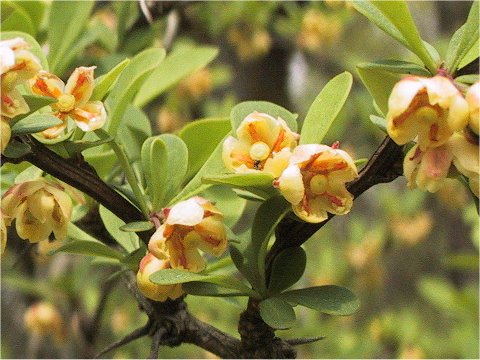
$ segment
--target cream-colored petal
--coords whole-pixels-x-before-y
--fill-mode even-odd
[[[53,196],[56,203],[59,207],[60,211],[60,216],[68,220],[69,222],[72,212],[72,201],[69,195],[65,191],[61,185],[52,182],[48,182],[44,189]]]
[[[52,217],[52,213],[55,205],[54,199],[52,195],[44,190],[45,189],[41,189],[30,195],[27,199],[27,206],[30,213],[42,223],[46,222],[46,221]]]
[[[479,132],[480,112],[480,81],[472,85],[467,92],[466,96],[466,100],[468,104],[469,108],[469,126],[478,136]]]
[[[292,205],[292,208],[295,214],[301,219],[307,222],[312,223],[319,223],[327,219],[328,215],[324,208],[317,207],[315,206],[313,210],[309,208],[309,211],[305,210],[304,206],[300,203],[296,205]]]
[[[204,216],[204,210],[193,197],[189,199],[181,202],[174,205],[170,210],[165,223],[172,225],[177,224],[179,225],[192,226],[196,225],[201,222]]]
[[[225,227],[223,223],[223,217],[219,216],[211,216],[203,219],[199,224],[194,227],[194,231],[198,234],[200,238],[197,247],[203,251],[207,253],[211,254],[215,256],[219,256],[223,254],[227,247],[227,235]]]
[[[403,79],[396,84],[392,90],[391,94],[388,100],[388,106],[387,121],[389,122],[402,114],[407,110],[414,98],[421,89],[425,87],[421,80],[420,82],[418,77],[409,76]]]
[[[28,113],[29,107],[23,97],[17,89],[13,89],[7,92],[2,91],[1,98],[1,116],[9,118],[12,118],[18,115]]]
[[[4,74],[11,68],[15,65],[15,54],[13,50],[2,41],[0,41],[0,74]]]
[[[38,95],[47,96],[51,97],[58,98],[64,93],[65,86],[63,81],[55,75],[43,70],[41,70],[32,81],[32,86],[31,88],[34,93]],[[54,107],[54,104],[51,106]]]
[[[313,144],[306,144],[304,145],[300,145],[295,148],[290,159],[290,165],[300,164],[307,161],[311,159],[312,156],[326,150],[331,148],[325,145]]]
[[[271,147],[276,139],[281,126],[276,119],[265,113],[253,112],[244,119],[236,131],[237,136],[240,142],[252,144],[259,141],[264,142]]]
[[[65,87],[65,93],[73,95],[76,100],[75,106],[80,108],[86,105],[91,96],[93,92],[94,86],[94,72],[95,66],[91,67],[80,67],[76,68],[69,78]]]
[[[432,192],[436,192],[442,185],[447,175],[452,162],[452,154],[445,145],[437,148],[428,149],[423,155],[419,165],[416,181],[418,188]]]
[[[16,219],[16,230],[19,237],[23,239],[27,239],[33,243],[48,239],[48,238],[52,231],[50,224],[46,222],[44,223],[39,222],[30,212],[28,209],[26,201],[19,206],[19,210]]]
[[[288,167],[290,159],[292,155],[290,148],[283,148],[281,151],[273,154],[272,158],[267,159],[263,168],[263,172],[267,173],[272,174],[272,176],[276,178],[280,176],[283,171]]]
[[[74,119],[77,126],[82,130],[86,132],[95,130],[100,128],[106,123],[107,115],[103,103],[99,101],[90,102],[83,106],[83,108],[75,108],[69,115]]]
[[[304,197],[305,191],[302,174],[298,166],[292,165],[284,170],[279,178],[276,183],[280,191],[287,201],[294,205],[300,203]]]
[[[479,172],[479,146],[471,143],[465,139],[464,135],[458,134],[454,134],[451,138],[448,143],[449,148],[453,154],[453,162],[457,169],[463,174],[468,177],[477,176],[478,178]]]
[[[457,95],[459,96],[455,96],[450,104],[450,106],[448,114],[447,123],[451,130],[455,131],[463,129],[468,124],[469,120],[469,107],[467,102],[465,98],[460,94]]]
[[[164,236],[165,225],[161,225],[155,232],[150,239],[148,244],[148,248],[149,252],[159,259],[168,259],[169,257],[168,250],[166,246],[166,239]]]
[[[65,114],[58,113],[57,114],[53,114],[58,117],[62,122],[61,124],[47,129],[43,131],[42,132],[41,134],[46,138],[50,139],[54,139],[63,134],[68,124],[68,119],[63,115]]]

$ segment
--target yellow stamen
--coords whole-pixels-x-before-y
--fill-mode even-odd
[[[267,159],[270,153],[270,149],[268,145],[265,143],[260,141],[255,143],[250,147],[249,156],[254,160],[259,160],[261,161]]]
[[[311,179],[310,184],[310,188],[313,193],[317,195],[319,195],[325,193],[327,189],[328,183],[328,178],[324,175],[318,174],[320,175],[316,175]]]

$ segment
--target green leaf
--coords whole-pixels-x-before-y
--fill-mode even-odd
[[[140,109],[130,104],[129,103],[124,113],[117,132],[117,139],[124,147],[129,159],[133,162],[140,159],[141,150],[146,139],[152,136],[152,131],[150,121],[144,112]]]
[[[75,240],[70,242],[69,242],[59,248],[55,250],[50,253],[52,255],[61,252],[84,255],[105,257],[119,260],[123,258],[123,255],[117,251],[107,246],[100,242],[94,241],[79,241]]]
[[[28,181],[34,180],[40,178],[43,174],[43,170],[40,169],[35,166],[31,165],[32,166],[29,166],[24,170],[19,173],[18,174],[15,178],[14,183],[17,184]]]
[[[282,107],[278,105],[269,102],[263,101],[247,101],[238,104],[233,108],[230,114],[232,129],[236,130],[244,119],[250,114],[256,111],[256,112],[265,113],[275,118],[282,118],[287,124],[292,131],[297,131],[298,124],[296,120],[298,115],[294,114]]]
[[[75,240],[84,241],[86,241],[99,242],[99,241],[84,231],[74,224],[70,222],[68,225],[68,238]]]
[[[268,289],[270,293],[275,294],[284,290],[295,284],[302,276],[305,270],[306,264],[306,254],[302,247],[293,247],[283,250],[274,260],[272,266],[272,272]]]
[[[94,3],[93,1],[55,1],[51,3],[48,27],[49,53],[48,56],[51,72],[56,73],[58,68],[62,66],[62,62],[67,52],[74,43],[84,28],[87,22]]]
[[[190,272],[185,270],[175,269],[165,269],[156,272],[149,277],[151,282],[161,285],[169,285],[196,281],[210,283],[229,289],[233,289],[243,293],[245,292],[251,295],[257,295],[243,283],[233,277],[226,275],[215,275],[211,274],[205,275],[203,274]]]
[[[458,66],[474,46],[479,40],[479,2],[474,0],[467,19],[464,25],[457,30],[450,41],[447,52],[445,66],[448,72],[452,74],[457,70]],[[477,58],[478,56],[478,45],[475,48]]]
[[[22,38],[31,46],[29,50],[38,58],[43,69],[48,71],[49,67],[47,60],[43,52],[41,47],[35,39],[30,35],[24,32],[18,31],[6,31],[5,32],[3,28],[1,33],[0,31],[0,40],[6,40],[18,37]]]
[[[100,205],[99,210],[101,219],[107,230],[110,234],[126,251],[130,253],[134,251],[140,247],[139,240],[138,236],[134,233],[121,231],[120,228],[126,224],[123,221],[110,211],[104,207]]]
[[[47,114],[33,114],[29,116],[22,119],[14,124],[11,129],[13,135],[21,135],[35,133],[45,130],[54,126],[60,125],[62,122],[60,119],[53,115]]]
[[[409,74],[423,76],[430,76],[431,74],[423,67],[415,63],[405,61],[389,59],[385,59],[369,63],[364,63],[357,65],[358,68],[367,69],[379,70],[399,74]]]
[[[1,12],[1,27],[2,31],[21,31],[27,33],[31,35],[35,35],[36,29],[34,24],[29,14],[22,7],[15,3],[10,1],[2,1]]]
[[[211,155],[194,177],[189,181],[182,191],[177,194],[169,203],[169,205],[176,203],[189,198],[195,195],[200,193],[212,185],[203,183],[203,178],[223,173],[228,172],[224,165],[222,158],[223,144],[222,140],[217,146]]]
[[[10,141],[2,154],[3,155],[9,158],[16,159],[14,158],[19,158],[25,155],[30,152],[31,152],[31,147],[27,144],[22,143],[17,141]]]
[[[126,255],[121,261],[123,264],[133,271],[136,272],[138,271],[139,265],[142,259],[145,255],[147,251],[145,247],[142,242],[142,246],[129,254]]]
[[[259,307],[259,312],[261,317],[265,322],[266,324],[275,329],[287,329],[293,326],[296,319],[295,313],[292,306],[287,302],[280,298],[276,297],[272,297],[260,302]]]
[[[310,107],[306,116],[302,129],[300,139],[300,144],[307,144],[316,143],[320,144],[327,133],[330,127],[345,103],[351,88],[353,80],[352,75],[348,71],[338,75],[328,82],[314,101]]]
[[[244,174],[240,173],[219,175],[215,176],[208,176],[203,178],[203,182],[210,184],[218,184],[225,185],[246,190],[263,198],[266,199],[273,196],[278,195],[278,192],[272,185],[274,178],[271,174],[260,172],[256,173],[250,173]]]
[[[121,230],[125,232],[141,232],[151,230],[154,226],[152,222],[148,221],[138,221],[136,222],[128,223],[120,227],[120,231]]]
[[[201,282],[197,282],[193,281],[195,282],[190,282],[182,284],[182,288],[187,294],[192,295],[198,296],[221,297],[246,296],[249,294],[243,292],[235,291],[228,290],[217,285],[211,283]]]
[[[461,313],[464,311],[458,297],[458,293],[454,286],[446,279],[435,277],[425,277],[420,279],[417,285],[419,292],[423,298],[430,302],[430,303],[441,311],[448,313]]]
[[[29,16],[35,29],[36,33],[42,24],[45,12],[46,7],[46,3],[43,1],[36,1],[30,0],[28,1],[20,1],[16,2],[16,5],[20,6]]]
[[[23,95],[24,99],[27,103],[29,107],[29,111],[28,113],[19,115],[12,119],[11,124],[14,124],[22,119],[26,118],[27,117],[46,106],[51,104],[57,102],[57,99],[49,97],[34,95]]]
[[[186,177],[190,178],[195,175],[213,152],[216,147],[231,130],[230,120],[226,118],[217,118],[213,119],[207,119],[197,120],[189,123],[181,129],[178,135],[185,143],[187,145],[189,157],[188,161],[189,165],[188,171]]]
[[[458,65],[458,69],[461,69],[469,64],[479,58],[479,51],[480,45],[479,40],[478,38],[476,42],[470,49],[463,58]]]
[[[479,266],[479,255],[474,253],[459,253],[450,255],[443,259],[443,263],[451,269],[455,270],[466,271],[474,271],[478,272]]]
[[[119,63],[112,69],[107,73],[95,79],[95,87],[92,95],[90,101],[103,100],[106,95],[111,89],[122,72],[125,68],[130,62],[130,59],[127,58]]]
[[[393,88],[397,82],[401,80],[401,75],[377,69],[372,69],[357,67],[357,71],[362,81],[373,98],[376,104],[383,114],[386,115],[388,111],[388,99]]]
[[[407,44],[407,47],[415,54],[419,57],[432,74],[436,73],[437,66],[430,54],[427,50],[419,34],[407,5],[405,1],[375,1],[371,3],[378,8],[382,13],[397,29],[401,33]]]
[[[219,209],[223,216],[223,221],[226,226],[230,228],[234,226],[238,221],[242,215],[245,209],[247,203],[245,199],[243,199],[238,196],[228,187],[219,185],[220,186],[213,186],[207,189],[202,193],[205,198],[213,200],[215,202],[215,206]]]
[[[387,123],[386,119],[383,118],[375,115],[370,115],[370,119],[373,124],[374,124],[384,132],[387,133]]]
[[[181,50],[173,51],[157,69],[151,73],[148,79],[144,82],[134,100],[134,106],[142,107],[157,97],[179,81],[195,71],[205,66],[216,57],[218,53],[218,49],[210,46],[196,46],[194,47],[182,48]]]
[[[280,297],[293,305],[301,305],[326,314],[335,315],[350,315],[356,312],[360,306],[358,298],[349,290],[343,287],[332,285],[326,285],[288,291],[281,294]]]
[[[145,176],[147,184],[147,189],[152,201],[152,207],[154,211],[160,210],[172,196],[176,194],[182,183],[186,173],[188,165],[188,151],[184,142],[177,136],[170,134],[164,134],[147,139],[143,145],[141,154],[142,166]]]
[[[109,114],[110,120],[107,124],[108,132],[114,136],[117,130],[126,108],[146,79],[157,66],[162,62],[165,57],[165,50],[157,48],[149,48],[136,55],[125,68],[118,78],[110,93],[107,97],[105,101]]]
[[[455,82],[458,82],[463,83],[469,85],[471,85],[480,80],[480,78],[479,74],[472,74],[470,75],[463,75],[455,78]]]

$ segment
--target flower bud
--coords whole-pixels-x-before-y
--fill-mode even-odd
[[[238,138],[228,137],[223,144],[223,160],[227,168],[238,173],[245,173],[262,171],[271,174],[277,178],[288,165],[288,162],[291,155],[291,150],[296,146],[299,135],[291,131],[284,120],[279,118],[276,119],[267,114],[255,112],[247,116],[241,123],[236,132]]]
[[[451,81],[445,77],[439,76],[428,78],[413,76],[409,76],[397,83],[393,89],[388,101],[387,128],[388,134],[397,144],[402,145],[412,140],[417,139],[420,150],[424,151],[428,148],[441,146],[446,143],[454,131],[460,130],[468,124],[468,104],[464,97]]]
[[[168,260],[161,260],[157,258],[149,252],[141,261],[139,266],[139,270],[137,273],[137,284],[140,291],[147,298],[157,301],[166,301],[168,297],[173,300],[184,294],[181,284],[167,285],[159,285],[150,281],[149,277],[154,273],[161,270],[171,268],[170,264]]]
[[[39,302],[29,307],[24,315],[24,323],[27,330],[33,334],[40,337],[47,336],[52,336],[56,342],[61,343],[65,341],[65,327],[60,313],[56,307],[50,303],[46,302]]]
[[[358,176],[356,167],[351,157],[343,150],[335,149],[325,145],[311,144],[307,145],[300,145],[294,149],[289,165],[274,184],[291,204],[296,215],[308,222],[316,223],[324,221],[328,217],[327,213],[342,215],[348,213],[353,203],[353,196],[347,191],[345,184]]]
[[[56,183],[43,179],[28,181],[13,186],[5,193],[2,199],[2,211],[13,220],[16,219],[16,229],[19,236],[23,239],[27,239],[33,243],[49,239],[52,233],[56,239],[61,240],[65,238],[67,234],[67,228],[72,212],[72,202],[70,198],[64,191],[63,187]]]
[[[227,237],[226,230],[223,220],[223,216],[213,204],[204,198],[198,197],[194,197],[176,204],[170,209],[164,224],[159,227],[150,240],[148,247],[150,252],[160,259],[169,259],[172,268],[178,268],[187,270],[193,272],[198,272],[204,270],[206,263],[202,256],[200,255],[199,250],[219,257],[226,249],[227,245]]]

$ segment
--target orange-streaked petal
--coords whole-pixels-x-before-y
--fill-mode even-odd
[[[18,115],[28,113],[29,107],[23,97],[18,90],[14,89],[7,91],[2,91],[1,98],[1,114],[3,117],[12,118]]]
[[[92,131],[101,128],[105,124],[107,116],[103,102],[98,101],[88,103],[82,108],[75,108],[69,115],[74,119],[76,124],[81,130],[85,131]]]
[[[51,97],[58,98],[64,93],[65,85],[63,81],[55,75],[43,70],[41,70],[32,81],[32,86],[31,88],[34,93],[38,95]],[[54,107],[54,104],[51,106]]]
[[[90,67],[80,67],[76,68],[69,78],[65,87],[65,93],[73,95],[75,97],[76,103],[75,102],[76,107],[82,107],[86,105],[91,96],[93,92],[94,86],[94,72],[95,66]]]

